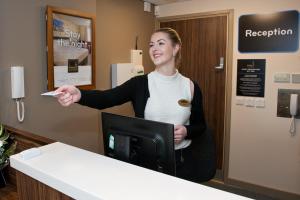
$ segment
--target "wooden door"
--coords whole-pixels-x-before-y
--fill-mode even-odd
[[[225,90],[226,68],[225,64],[226,62],[227,24],[227,15],[221,16],[213,16],[181,20],[168,21],[160,22],[160,27],[170,27],[176,30],[182,38],[182,59],[179,71],[184,75],[196,81],[199,85],[203,93],[204,109],[206,120],[209,127],[213,130],[216,143],[217,155],[217,165],[218,169],[222,169],[223,165],[224,140],[225,128],[224,130]],[[223,69],[216,69],[216,66],[219,66],[221,57],[224,57],[224,64]]]

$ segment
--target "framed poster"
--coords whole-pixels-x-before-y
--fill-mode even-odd
[[[47,63],[48,67],[47,71],[48,85],[47,87],[50,91],[63,85],[74,85],[82,89],[95,89],[95,16],[90,14],[79,11],[48,6],[46,15],[47,23]]]

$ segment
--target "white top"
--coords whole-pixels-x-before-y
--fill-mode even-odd
[[[10,163],[13,168],[63,193],[75,199],[82,200],[167,200],[165,199],[180,200],[218,199],[227,200],[238,200],[249,199],[244,197],[191,182],[171,176],[113,159],[94,153],[61,143],[57,142],[39,148],[41,153],[35,157],[26,160],[23,159],[21,154],[16,154],[10,157]]]
[[[144,113],[145,119],[168,123],[176,125],[188,125],[191,112],[191,105],[185,106],[180,105],[179,102],[181,100],[185,100],[191,103],[192,97],[190,87],[190,80],[182,75],[176,70],[175,74],[171,76],[166,76],[154,71],[148,74],[148,85],[150,96],[147,101]],[[184,140],[180,143],[175,145],[175,149],[185,148],[191,144],[191,140]]]

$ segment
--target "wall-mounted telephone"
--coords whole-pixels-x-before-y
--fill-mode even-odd
[[[24,103],[21,99],[25,97],[24,80],[24,67],[22,66],[12,66],[11,69],[11,85],[12,99],[14,99],[16,100],[17,108],[17,113],[18,119],[21,123],[24,119]],[[20,104],[22,109],[20,112]]]
[[[290,128],[290,132],[293,136],[294,135],[296,131],[295,122],[295,116],[297,115],[298,105],[298,94],[291,94],[290,99],[290,113],[292,117],[292,119]]]

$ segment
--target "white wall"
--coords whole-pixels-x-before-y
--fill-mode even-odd
[[[277,92],[278,88],[294,89],[300,89],[300,84],[279,84],[273,82],[273,75],[277,72],[300,73],[300,59],[299,50],[294,53],[275,53],[253,54],[242,54],[237,51],[238,33],[238,20],[239,16],[247,14],[258,14],[289,10],[300,10],[300,0],[253,0],[249,1],[235,0],[192,0],[186,2],[163,5],[159,7],[160,13],[159,17],[163,17],[195,13],[232,9],[234,9],[234,28],[232,90],[231,124],[230,131],[229,178],[244,182],[266,187],[296,194],[300,194],[300,120],[296,121],[297,132],[295,137],[291,137],[289,133],[290,119],[284,118],[276,117],[277,109]],[[255,108],[235,105],[236,92],[236,87],[237,59],[244,59],[242,58],[255,59],[266,59],[265,99],[266,103],[265,108]]]

